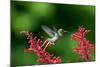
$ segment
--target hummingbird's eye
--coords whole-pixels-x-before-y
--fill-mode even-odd
[[[63,31],[62,27],[61,29],[58,30]]]

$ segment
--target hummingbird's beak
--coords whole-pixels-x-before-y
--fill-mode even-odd
[[[69,32],[67,31],[63,30],[65,31],[63,32]]]
[[[64,32],[68,32],[69,31],[63,30]]]
[[[65,32],[69,33],[69,31],[63,30]]]

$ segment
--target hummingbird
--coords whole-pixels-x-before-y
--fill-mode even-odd
[[[46,44],[46,46],[45,46],[44,51],[47,48],[47,46],[52,44],[52,45],[55,45],[55,43],[58,39],[63,36],[63,34],[64,32],[68,32],[61,28],[57,30],[57,28],[56,29],[54,25],[52,29],[45,25],[40,26],[41,26],[44,32],[47,33],[47,34],[50,38],[48,38],[44,41],[44,43],[43,43],[42,48]],[[46,43],[47,43],[47,44]]]

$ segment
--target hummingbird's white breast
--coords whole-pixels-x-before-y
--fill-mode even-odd
[[[59,39],[59,35],[56,33],[55,32],[55,36],[51,38],[48,38],[49,41],[54,42]]]

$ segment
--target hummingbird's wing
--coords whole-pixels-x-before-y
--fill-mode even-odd
[[[54,31],[48,27],[44,25],[41,26],[42,28],[50,37],[54,37],[55,35],[55,31]]]
[[[57,28],[53,25],[52,26],[54,31],[57,32]]]

